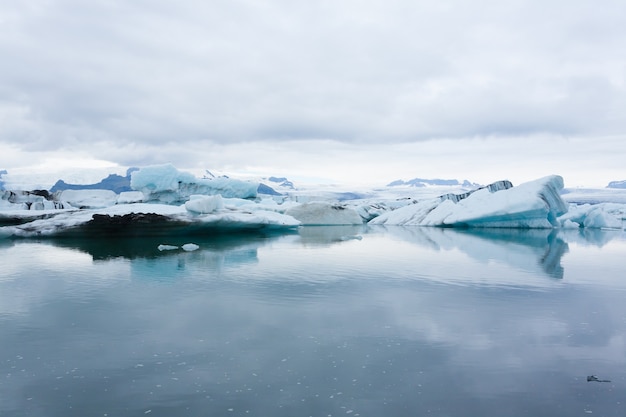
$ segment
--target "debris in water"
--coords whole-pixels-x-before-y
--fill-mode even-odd
[[[610,380],[600,379],[595,375],[589,375],[591,376],[587,376],[587,382],[611,382]]]

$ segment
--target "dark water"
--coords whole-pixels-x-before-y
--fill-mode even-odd
[[[214,238],[105,240],[0,240],[0,416],[585,416],[626,416],[626,240],[623,232],[561,233],[546,231],[462,231],[416,228],[369,229],[346,227],[316,227],[288,236],[252,235]],[[199,243],[198,251],[158,252],[158,243]],[[590,374],[612,382],[586,381]]]

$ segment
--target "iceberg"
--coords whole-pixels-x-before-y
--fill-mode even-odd
[[[557,217],[567,212],[568,207],[560,197],[559,192],[563,187],[563,177],[553,175],[513,187],[487,187],[477,190],[458,200],[449,197],[429,199],[385,213],[371,220],[369,224],[459,227],[533,228],[551,228],[559,226]]]
[[[116,204],[118,199],[118,195],[114,191],[102,189],[67,189],[58,193],[58,200],[66,202],[71,206],[77,208],[82,208],[86,209],[93,208],[103,208],[112,206]]]
[[[199,245],[192,243],[186,243],[188,244],[183,244],[181,247],[184,251],[189,252],[194,251],[199,249]]]
[[[212,196],[207,196],[191,195],[190,200],[185,203],[185,208],[190,212],[198,214],[204,214],[213,213],[223,208],[224,206],[222,198],[220,195]]]
[[[131,173],[130,185],[132,189],[144,193],[144,202],[158,202],[168,204],[180,204],[188,200],[191,195],[219,195],[223,197],[244,198],[257,198],[258,183],[244,181],[222,177],[206,178],[197,178],[192,174],[180,171],[171,164],[164,164],[145,167]]]
[[[304,225],[352,225],[363,224],[363,219],[355,209],[343,205],[324,202],[309,202],[287,209],[286,214],[291,216],[298,220]]]
[[[579,205],[571,204],[567,213],[560,217],[559,220],[563,228],[572,228],[579,227],[601,229],[622,229],[622,219],[626,217],[626,205],[615,203],[601,203],[599,204],[585,204]]]
[[[52,201],[49,193],[45,190],[23,191],[7,191],[0,191],[0,208],[9,209],[42,211],[43,210],[52,210],[68,208],[68,205],[58,201]]]
[[[185,205],[177,206],[162,204],[137,203],[137,204],[118,205],[101,209],[91,209],[58,211],[33,220],[30,218],[24,223],[0,227],[0,236],[33,237],[60,236],[90,236],[99,237],[120,235],[121,236],[149,236],[199,234],[211,234],[221,230],[290,230],[298,227],[301,223],[290,216],[261,209],[252,212],[236,211],[225,209],[206,214],[200,214],[186,210]]]

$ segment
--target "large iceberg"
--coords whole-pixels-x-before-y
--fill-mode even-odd
[[[180,171],[170,164],[147,166],[131,173],[130,187],[134,190],[140,191],[145,195],[144,202],[159,202],[169,204],[180,204],[188,200],[191,195],[221,195],[222,197],[253,198],[257,197],[258,183],[244,181],[222,177],[210,178],[197,178],[192,174]]]
[[[26,218],[24,223],[0,227],[0,236],[36,237],[86,235],[97,237],[116,235],[134,236],[141,235],[163,235],[210,234],[218,230],[287,230],[297,228],[301,223],[290,216],[260,208],[254,212],[215,208],[211,213],[203,214],[186,209],[185,205],[179,206],[160,204],[138,203],[112,206],[102,209],[60,210],[55,213],[47,213],[35,219]]]
[[[551,228],[559,226],[558,217],[567,212],[568,207],[560,197],[559,192],[563,187],[563,180],[561,176],[553,175],[513,187],[502,189],[498,187],[487,187],[476,191],[457,201],[448,197],[429,199],[385,213],[371,220],[369,224],[455,227],[541,228]]]

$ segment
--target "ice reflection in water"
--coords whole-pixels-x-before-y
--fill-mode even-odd
[[[124,241],[3,241],[0,251],[3,261],[0,285],[0,416],[123,415],[249,415],[270,416],[317,415],[444,415],[565,416],[586,414],[624,415],[626,349],[622,269],[626,246],[623,232],[588,235],[547,231],[462,231],[416,228],[360,228],[305,228],[301,234],[282,236],[251,235],[237,238],[190,239],[201,246],[197,252],[158,252],[158,243],[184,244],[186,240],[167,242],[151,239]],[[590,374],[613,382],[600,384],[586,381]]]

